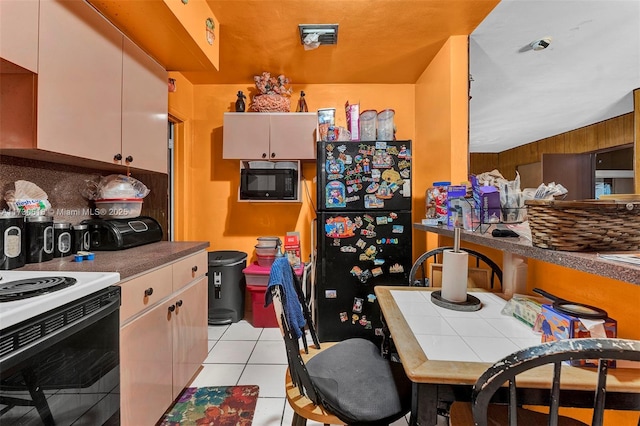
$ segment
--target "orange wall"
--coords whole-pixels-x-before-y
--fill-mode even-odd
[[[240,165],[238,160],[226,160],[222,158],[222,137],[223,113],[233,111],[237,90],[249,92],[254,88],[243,85],[197,85],[194,91],[193,100],[192,141],[185,141],[191,146],[184,149],[185,173],[183,230],[182,239],[210,241],[210,251],[223,250],[236,250],[247,252],[252,259],[257,237],[267,235],[283,236],[289,231],[299,231],[302,237],[302,259],[307,260],[310,254],[311,221],[315,218],[315,162],[305,162],[302,169],[303,187],[303,203],[241,203],[237,201]],[[391,108],[395,110],[395,121],[398,139],[414,139],[414,85],[307,85],[293,87],[292,105],[295,105],[300,90],[304,90],[310,111],[328,107],[337,108],[337,125],[345,125],[344,102],[360,103],[361,110]]]
[[[468,42],[466,36],[454,36],[449,39],[418,80],[416,84],[416,139],[422,143],[414,149],[414,155],[420,159],[413,168],[414,184],[414,222],[418,222],[425,217],[425,190],[435,181],[450,180],[453,184],[468,180]],[[414,233],[414,245],[418,254],[438,246],[437,235],[429,234],[426,240],[423,232]]]

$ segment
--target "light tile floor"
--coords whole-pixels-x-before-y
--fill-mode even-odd
[[[284,342],[278,328],[254,328],[248,321],[242,320],[229,326],[208,326],[209,352],[201,370],[190,385],[194,387],[210,386],[259,385],[259,396],[253,423],[257,426],[291,426],[293,411],[286,402],[284,388],[284,377],[287,366]],[[405,426],[409,423],[406,418],[394,422],[392,426]],[[308,420],[308,426],[317,426],[322,424]]]

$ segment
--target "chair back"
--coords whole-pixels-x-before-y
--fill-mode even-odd
[[[487,424],[488,407],[494,394],[507,382],[509,383],[509,425],[514,426],[518,424],[517,413],[518,402],[517,397],[516,376],[524,371],[547,364],[554,364],[553,381],[550,397],[549,425],[557,424],[558,410],[561,405],[560,396],[560,385],[561,365],[564,361],[587,360],[597,360],[597,383],[595,383],[594,407],[592,426],[602,426],[606,392],[606,381],[609,364],[612,360],[640,361],[640,341],[610,338],[585,338],[583,339],[568,339],[545,343],[516,352],[495,363],[477,380],[472,393],[472,409],[475,424],[482,426]],[[640,392],[628,399],[628,409],[640,410]]]
[[[290,375],[295,386],[299,388],[300,394],[306,396],[317,405],[321,404],[318,397],[303,360],[301,355],[300,340],[303,342],[304,352],[308,354],[308,346],[305,331],[305,327],[308,331],[317,350],[321,348],[302,289],[302,284],[290,266],[282,269],[293,282],[293,287],[286,291],[287,286],[282,283],[274,283],[273,277],[270,278],[269,290],[270,298],[267,303],[272,302],[279,327],[285,343]],[[291,316],[287,313],[286,309],[300,309],[305,320],[305,326],[300,330],[293,330],[296,326],[290,323]],[[287,262],[285,258],[282,263]],[[296,337],[301,334],[301,338]]]
[[[409,286],[422,286],[426,287],[434,285],[429,280],[429,258],[433,263],[437,263],[438,258],[444,251],[453,249],[453,247],[439,247],[422,254],[413,264],[409,276]],[[482,266],[488,267],[490,274],[490,279],[488,285],[489,289],[493,290],[496,283],[495,279],[497,278],[502,288],[503,272],[497,264],[484,254],[468,248],[460,248],[460,250],[467,252],[469,256],[475,260],[475,266],[478,270]],[[482,261],[485,265],[482,265]]]

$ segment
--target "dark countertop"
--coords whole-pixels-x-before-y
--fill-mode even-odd
[[[575,252],[551,250],[534,247],[530,241],[523,237],[515,238],[496,238],[491,235],[491,229],[484,233],[462,230],[460,239],[464,241],[509,252],[518,255],[605,277],[634,284],[640,285],[640,266],[622,262],[611,261],[603,259],[593,252]],[[452,227],[424,225],[420,223],[414,223],[413,228],[453,238],[454,232]]]
[[[163,241],[119,251],[95,251],[95,259],[91,261],[73,262],[73,256],[54,259],[47,262],[28,264],[24,267],[15,269],[15,271],[66,271],[89,272],[118,272],[122,280],[185,257],[210,247],[208,242],[172,242]]]

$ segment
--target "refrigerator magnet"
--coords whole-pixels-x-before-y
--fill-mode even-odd
[[[343,183],[336,181],[331,181],[326,184],[325,190],[325,203],[327,208],[343,208],[346,206],[345,195],[346,189]]]
[[[341,312],[339,315],[340,321],[342,322],[346,322],[348,320],[348,316],[347,312]]]
[[[389,270],[389,273],[392,274],[404,273],[404,268],[401,264],[397,263],[393,265],[392,265]]]
[[[371,277],[372,276],[371,271],[367,270],[366,270],[362,272],[358,277],[361,283],[366,284],[366,283]]]
[[[372,168],[390,168],[394,166],[395,162],[392,155],[389,154],[385,151],[377,150],[372,158]]]
[[[340,159],[331,158],[326,160],[325,165],[325,169],[330,179],[336,179],[342,177],[345,169],[344,162]]]
[[[362,312],[363,304],[364,300],[361,298],[356,297],[354,300],[352,310],[355,313],[360,313]]]
[[[377,141],[375,145],[375,148],[378,150],[386,150],[387,148],[387,143],[384,141]]]
[[[374,330],[374,334],[377,336],[383,336],[385,335],[382,328],[377,328]]]
[[[374,259],[374,265],[377,266],[382,266],[385,262],[385,260],[383,259]]]
[[[370,322],[368,322],[365,315],[364,315],[360,318],[359,323],[361,326],[365,326],[369,323],[370,325]]]
[[[337,290],[333,289],[328,289],[330,290],[325,290],[325,298],[330,299],[336,299],[337,297]]]
[[[371,293],[367,295],[367,301],[370,303],[374,303],[377,298],[374,293]]]
[[[409,159],[411,158],[411,152],[404,144],[400,146],[400,151],[398,154],[398,158]]]
[[[368,157],[364,157],[361,162],[361,166],[364,173],[369,173],[370,171],[370,160]]]
[[[379,225],[386,225],[388,222],[389,218],[385,216],[378,216],[380,217],[376,217],[376,224]]]
[[[356,242],[356,246],[361,249],[364,250],[366,246],[366,242],[364,240],[360,239]]]
[[[393,193],[391,189],[390,190],[388,182],[382,181],[376,192],[375,197],[382,200],[389,199],[393,198]]]
[[[375,277],[379,276],[383,274],[383,271],[381,267],[378,267],[371,270],[373,277]]]
[[[402,225],[393,225],[392,228],[392,233],[403,233],[404,231],[404,226]]]
[[[350,271],[350,273],[354,276],[360,276],[362,272],[362,269],[358,266],[354,266]]]
[[[359,316],[357,314],[353,314],[352,317],[352,324],[354,324],[359,320]]]
[[[379,181],[381,178],[381,171],[377,169],[374,169],[371,173],[371,178],[375,181]]]
[[[364,199],[365,208],[367,209],[376,208],[383,208],[384,206],[384,201],[381,199],[377,198],[377,196],[373,194],[365,194]]]
[[[357,252],[357,249],[354,247],[350,245],[346,246],[339,247],[341,252],[349,253],[353,253]]]

